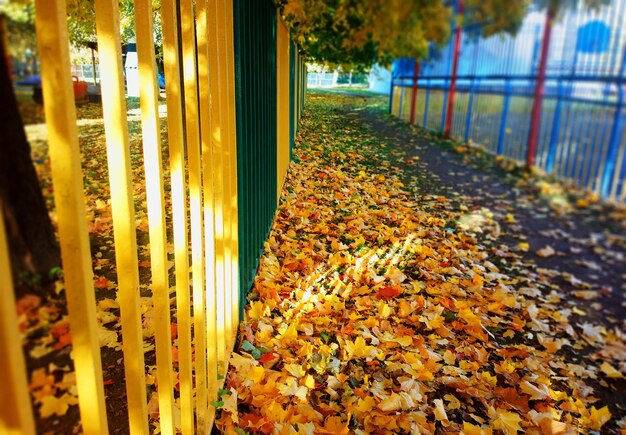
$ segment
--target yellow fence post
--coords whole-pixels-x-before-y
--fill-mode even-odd
[[[198,429],[198,433],[204,433],[206,429],[206,413],[208,408],[207,395],[206,327],[206,293],[205,282],[211,282],[208,274],[205,281],[205,258],[203,216],[203,188],[200,137],[200,122],[198,106],[198,91],[196,61],[196,40],[195,17],[192,0],[181,0],[180,6],[183,65],[186,138],[189,174],[190,214],[192,258],[193,306],[195,362],[196,408]]]
[[[219,84],[211,91],[217,100],[219,116],[212,119],[220,123],[213,125],[214,153],[219,184],[216,183],[216,192],[220,195],[216,199],[216,206],[218,203],[220,208],[216,210],[216,242],[216,255],[220,255],[220,262],[216,264],[217,279],[216,283],[217,309],[217,351],[218,373],[223,376],[226,369],[228,355],[227,348],[231,327],[229,314],[230,310],[230,298],[225,289],[224,264],[224,176],[226,161],[224,155],[229,132],[227,120],[227,112],[226,101],[227,97],[226,80],[226,61],[225,13],[223,0],[209,0],[209,4],[213,6],[214,26],[210,36],[216,46],[211,60],[216,60],[212,63],[218,67],[215,76]]]
[[[141,121],[149,227],[152,289],[153,295],[169,300],[169,281],[166,251],[167,247],[163,177],[163,166],[158,113],[158,89],[153,32],[153,16],[151,0],[135,0],[136,35],[139,70]],[[134,391],[132,397],[128,388],[130,424],[131,433],[148,433],[148,427],[145,384],[140,391]],[[169,312],[163,313],[155,311],[155,329],[160,328],[161,341],[168,339],[164,328],[168,328]],[[166,307],[169,311],[169,302]]]
[[[232,305],[232,327],[233,333],[231,346],[232,350],[239,323],[239,307],[240,303],[239,282],[238,245],[238,203],[237,160],[236,114],[235,110],[236,104],[234,68],[234,29],[233,0],[225,0],[225,11],[226,25],[224,34],[226,38],[226,50],[225,54],[226,60],[227,119],[230,133],[227,145],[229,152],[230,182],[229,197],[230,232],[229,236],[230,250],[231,297]]]
[[[83,432],[89,434],[108,434],[99,342],[97,328],[95,296],[84,199],[73,88],[70,73],[69,42],[67,28],[65,4],[64,0],[36,0],[36,16],[37,36],[40,56],[44,103],[49,135],[48,141],[63,267],[73,345],[73,352]]]
[[[277,104],[277,190],[277,198],[280,198],[282,187],[288,170],[290,153],[289,134],[289,100],[290,78],[289,66],[290,60],[290,43],[288,30],[282,19],[279,11],[277,11],[276,48],[276,84],[277,94],[276,98]]]
[[[212,106],[217,104],[210,94],[210,87],[215,79],[210,73],[209,47],[208,22],[210,14],[206,0],[196,0],[196,25],[197,33],[199,97],[201,152],[201,162],[203,174],[202,187],[203,195],[204,239],[200,242],[204,244],[205,256],[205,305],[203,309],[203,316],[205,332],[203,339],[203,345],[205,352],[206,385],[203,393],[206,404],[202,412],[204,422],[202,426],[198,428],[198,433],[210,433],[214,415],[214,409],[209,403],[217,399],[217,377],[215,323],[215,222],[214,218],[215,210],[215,190],[214,181],[216,177],[211,134],[212,114]]]
[[[11,268],[3,216],[3,206],[0,200],[0,356],[0,371],[3,375],[3,391],[0,395],[0,433],[8,435],[28,435],[35,434],[35,428],[29,394],[28,379],[18,324],[14,291],[11,275]]]
[[[230,240],[231,235],[230,226],[230,205],[227,200],[231,194],[230,183],[230,143],[234,134],[234,128],[229,121],[228,94],[229,90],[228,73],[228,31],[227,0],[218,0],[217,4],[219,56],[219,66],[221,117],[221,122],[223,133],[222,144],[223,154],[224,194],[223,198],[224,224],[223,236],[224,240],[224,314],[224,352],[220,369],[221,373],[225,377],[233,341],[232,337],[233,331],[232,324],[233,310],[232,294],[230,286],[232,285],[230,274],[226,273],[229,262],[226,256],[226,245]]]
[[[181,89],[181,82],[179,68],[179,43],[177,30],[178,14],[175,0],[162,0],[161,9],[163,33],[163,53],[166,87],[166,93],[168,136],[171,182],[172,213],[175,257],[175,270],[178,330],[180,395],[181,407],[181,422],[183,434],[194,433],[194,410],[193,399],[191,317],[189,268],[188,251],[188,235],[186,193],[185,161]]]
[[[207,186],[205,190],[211,190],[211,198],[207,198],[205,210],[207,232],[206,237],[207,260],[212,262],[207,264],[207,274],[211,274],[211,280],[207,288],[207,342],[210,385],[209,394],[209,401],[217,401],[219,338],[218,312],[222,311],[218,305],[218,298],[217,294],[220,288],[218,281],[218,261],[222,261],[222,235],[218,236],[218,221],[223,215],[222,209],[223,199],[223,174],[220,173],[222,156],[221,151],[222,134],[220,121],[219,100],[219,78],[217,37],[216,32],[217,20],[214,0],[205,0],[206,12],[206,48],[209,82],[208,92],[211,103],[209,117],[210,123],[205,125],[206,145],[203,151],[205,165],[212,175],[204,181]],[[215,409],[212,405],[209,409],[208,419],[212,420],[215,415]]]

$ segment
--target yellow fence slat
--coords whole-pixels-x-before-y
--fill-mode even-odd
[[[228,0],[221,0],[218,11],[220,11],[221,25],[218,42],[219,46],[218,50],[220,54],[219,59],[221,101],[221,123],[223,131],[223,140],[222,144],[223,154],[222,164],[223,180],[223,241],[224,261],[223,265],[225,304],[225,340],[226,352],[224,356],[225,362],[222,370],[224,375],[233,345],[233,317],[238,315],[234,309],[233,296],[232,270],[232,209],[230,201],[232,194],[232,180],[233,174],[231,141],[234,136],[234,127],[230,122],[229,92],[230,86],[228,70],[229,66],[229,36],[232,36],[232,31],[228,27],[228,20],[232,18],[232,10],[229,15]]]
[[[165,312],[155,311],[155,332],[158,327],[162,343],[172,339],[166,334],[170,324],[169,305],[169,282],[166,251],[167,247],[163,177],[163,166],[158,113],[158,89],[153,32],[153,14],[151,0],[135,0],[135,14],[136,28],[141,30],[136,34],[140,85],[140,101],[143,149],[145,171],[150,245],[152,292],[154,296],[168,302],[160,304]],[[132,399],[129,391],[129,412],[131,433],[148,433],[148,426],[145,384],[141,391],[134,391]]]
[[[29,435],[35,433],[35,428],[28,386],[28,379],[18,324],[14,291],[11,275],[11,268],[7,241],[4,223],[3,208],[2,202],[0,200],[0,356],[0,371],[3,377],[2,395],[0,393],[0,433],[8,435]]]
[[[234,68],[234,25],[233,0],[225,0],[225,8],[226,26],[225,30],[226,40],[226,51],[225,56],[227,61],[226,76],[227,102],[226,106],[230,133],[228,146],[229,152],[229,162],[230,174],[228,178],[230,182],[229,198],[230,232],[229,236],[230,246],[230,262],[232,306],[233,313],[232,317],[233,333],[237,333],[239,322],[239,310],[240,302],[239,283],[238,206],[237,157],[236,118],[236,104]],[[234,335],[230,346],[231,350],[234,343]]]
[[[277,58],[276,63],[277,115],[277,198],[280,198],[282,187],[288,170],[290,154],[289,133],[289,102],[290,74],[289,70],[290,56],[289,50],[290,46],[289,35],[287,28],[282,19],[279,11],[277,11],[276,48]]]
[[[299,80],[298,53],[298,49],[295,45],[294,62],[294,80],[291,84],[291,92],[293,92],[294,98],[294,104],[293,111],[294,109],[294,114],[291,127],[292,127],[294,132],[296,131],[297,119],[297,84]]]
[[[223,131],[222,140],[223,159],[222,157],[223,189],[222,205],[223,211],[223,265],[224,319],[224,348],[223,363],[221,368],[221,374],[225,375],[232,345],[232,324],[233,311],[232,306],[231,277],[229,272],[231,263],[230,234],[231,207],[228,201],[231,193],[230,179],[231,175],[230,154],[230,143],[233,132],[229,122],[228,93],[228,64],[227,53],[228,49],[227,16],[226,0],[218,0],[218,39],[219,65],[221,126]]]
[[[222,207],[222,215],[216,218],[221,221],[222,231],[221,237],[222,241],[222,261],[217,270],[222,274],[218,282],[222,285],[221,290],[218,286],[218,294],[223,294],[223,301],[220,307],[224,307],[224,312],[220,337],[223,335],[223,341],[218,340],[218,346],[222,346],[224,354],[217,356],[220,363],[220,374],[226,375],[232,340],[232,294],[226,284],[226,262],[225,257],[226,233],[225,222],[229,219],[228,212],[231,207],[226,207],[226,203],[230,189],[227,190],[229,162],[228,145],[230,141],[230,129],[228,123],[228,91],[226,33],[226,19],[225,0],[216,0],[217,10],[217,36],[218,48],[220,89],[219,87],[220,122],[222,133],[222,159],[221,163],[222,195],[221,199]]]
[[[220,74],[220,64],[223,60],[219,51],[219,33],[221,28],[218,24],[219,10],[216,0],[208,0],[208,19],[207,23],[209,52],[209,75],[211,79],[211,135],[213,154],[214,209],[213,214],[215,229],[214,243],[215,257],[215,272],[214,307],[208,315],[214,317],[215,329],[212,333],[215,341],[216,353],[215,358],[218,374],[224,375],[225,344],[224,323],[224,214],[223,206],[224,202],[223,146],[224,132],[222,121],[223,112],[222,108],[223,100],[222,78]],[[212,323],[214,319],[208,318]],[[212,337],[208,337],[210,342]]]
[[[175,269],[179,355],[179,372],[182,433],[187,434],[194,433],[194,416],[191,341],[191,329],[190,284],[189,275],[187,209],[185,193],[186,187],[181,86],[178,57],[179,53],[179,43],[177,29],[178,14],[175,0],[162,0],[161,7],[163,34],[163,53],[166,87],[166,92],[169,156],[170,160],[172,211],[175,257]]]
[[[206,413],[208,408],[207,395],[206,327],[206,305],[204,244],[202,178],[198,100],[198,92],[196,62],[196,40],[195,17],[192,0],[181,0],[180,6],[183,64],[186,140],[188,156],[192,261],[193,302],[195,363],[196,408],[198,429],[198,433],[204,433],[206,429]]]
[[[214,80],[211,74],[209,54],[208,23],[210,14],[206,0],[196,1],[196,18],[198,42],[198,72],[200,104],[200,118],[202,157],[204,206],[206,297],[206,316],[205,320],[206,330],[205,342],[207,371],[207,378],[206,393],[208,402],[217,401],[216,319],[215,288],[216,290],[215,255],[215,223],[214,218],[215,200],[214,185],[215,173],[212,137],[211,133],[212,117],[213,116],[211,106],[216,103],[211,101],[211,86]],[[205,413],[206,423],[205,433],[209,431],[214,415],[214,410],[213,406],[208,406]]]
[[[36,21],[46,119],[48,127],[48,142],[56,207],[58,218],[58,227],[73,345],[73,352],[81,417],[84,434],[108,434],[104,396],[104,391],[97,328],[95,296],[84,199],[72,81],[70,74],[69,43],[67,30],[65,2],[61,0],[36,0]]]

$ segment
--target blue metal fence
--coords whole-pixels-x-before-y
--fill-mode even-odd
[[[596,10],[588,10],[580,0],[576,7],[561,12],[554,24],[548,53],[545,85],[535,159],[535,164],[549,173],[571,181],[608,199],[622,203],[626,202],[626,114],[623,107],[626,88],[626,0],[613,0]],[[454,139],[479,143],[491,152],[521,161],[525,161],[545,20],[545,11],[530,9],[518,35],[480,38],[476,28],[464,28],[459,58],[450,134]],[[414,60],[404,59],[397,60],[393,65],[390,107],[394,114],[408,120],[411,112],[412,92],[416,88],[415,122],[428,129],[443,132],[445,128],[454,54],[454,40],[444,47],[431,50],[429,59],[421,63],[414,87]]]

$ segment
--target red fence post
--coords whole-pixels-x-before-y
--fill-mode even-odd
[[[415,61],[413,81],[412,96],[411,106],[410,119],[410,124],[415,124],[415,116],[416,102],[418,87],[418,79],[420,71],[420,62],[416,59]]]
[[[545,79],[548,55],[550,44],[551,34],[555,11],[554,2],[551,3],[547,10],[541,50],[540,60],[534,94],[534,98],[531,116],[531,123],[527,146],[527,152],[526,165],[527,169],[531,169],[534,165],[536,153],[537,139],[540,127],[541,114],[542,106],[542,102],[545,90]]]
[[[452,121],[454,104],[456,84],[457,72],[459,59],[462,30],[461,26],[457,25],[455,32],[455,40],[453,58],[453,64],[451,76],[451,81],[450,85],[445,128],[444,135],[445,138],[449,138],[452,125]],[[457,14],[464,14],[464,5],[463,0],[457,0]]]

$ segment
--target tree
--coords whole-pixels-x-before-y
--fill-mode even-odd
[[[0,201],[6,225],[14,277],[18,278],[23,275],[41,278],[45,281],[60,264],[60,251],[31,157],[30,146],[27,140],[13,89],[10,75],[9,54],[19,58],[28,50],[35,58],[36,50],[34,0],[0,1],[0,23],[3,16],[7,17],[8,32],[0,25],[0,102],[3,108],[0,125],[3,138],[0,144]],[[94,0],[68,0],[68,27],[71,43],[76,46],[95,47],[96,42]],[[120,30],[123,43],[128,42],[134,35],[135,28],[133,0],[120,0]],[[159,7],[161,0],[153,0],[155,15],[155,40],[161,40]]]
[[[455,20],[462,25],[475,25],[482,35],[488,36],[501,32],[516,34],[532,0],[464,0],[464,13],[457,15],[454,9],[454,1],[426,0],[275,0],[294,40],[306,57],[331,66],[342,66],[344,70],[368,68],[375,63],[387,65],[394,59],[402,57],[427,58],[430,42],[440,47],[449,40],[452,24]],[[550,8],[556,11],[575,6],[578,0],[533,0],[540,8]],[[588,7],[596,7],[608,0],[584,0]]]
[[[8,55],[5,48],[3,32],[0,26],[0,98],[3,108],[3,112],[0,118],[0,129],[3,137],[0,143],[0,181],[0,202],[5,220],[14,276],[18,277],[25,273],[46,279],[54,269],[60,265],[60,254],[54,231],[31,158],[30,147],[25,134],[9,74]]]

